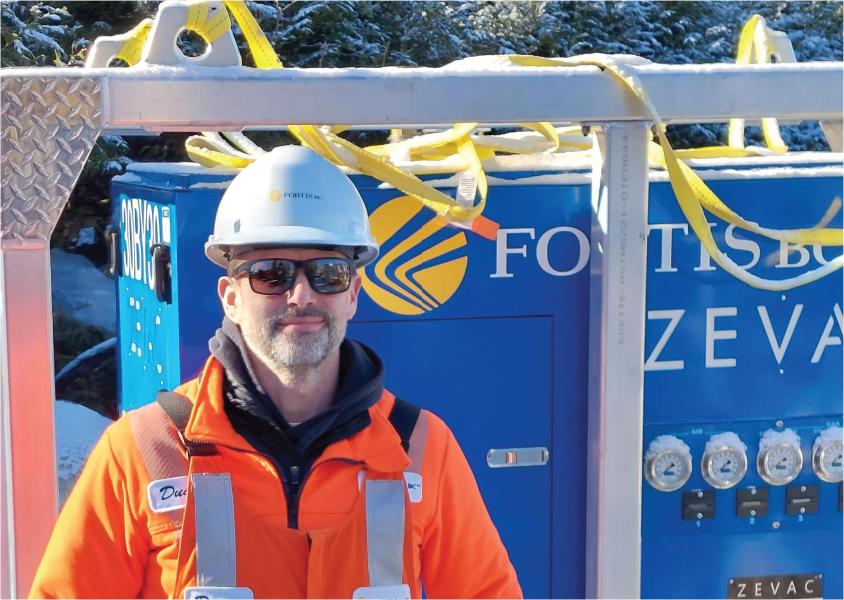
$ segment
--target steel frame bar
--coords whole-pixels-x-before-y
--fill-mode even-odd
[[[591,237],[590,280],[589,402],[587,486],[586,596],[594,598],[638,598],[640,590],[640,572],[642,437],[644,386],[643,360],[645,325],[646,240],[648,185],[648,160],[649,122],[607,124],[596,130],[592,190],[593,220]]]
[[[4,550],[14,541],[14,557],[5,552],[2,573],[16,578],[1,590],[11,596],[26,592],[55,514],[55,488],[49,238],[98,134],[110,130],[182,131],[223,130],[290,124],[404,125],[465,122],[506,123],[533,121],[610,123],[600,136],[599,153],[607,162],[601,166],[598,208],[605,211],[603,253],[593,252],[596,283],[592,317],[599,319],[601,336],[590,341],[590,350],[606,352],[594,375],[590,424],[596,436],[590,449],[590,553],[589,596],[638,596],[638,510],[631,505],[618,515],[609,510],[614,496],[640,493],[642,341],[644,321],[643,211],[647,208],[643,167],[647,116],[636,99],[595,67],[479,69],[291,69],[264,71],[240,67],[186,68],[149,66],[127,69],[24,68],[2,70],[2,295],[0,299],[3,423],[0,460],[4,466],[2,497]],[[844,97],[844,62],[742,66],[732,65],[649,65],[635,68],[661,117],[668,122],[723,122],[731,117],[841,120]],[[620,180],[627,169],[627,201]],[[625,276],[617,253],[626,253]],[[28,469],[18,461],[31,455]]]
[[[3,398],[3,412],[8,421],[10,452],[4,459],[4,469],[10,467],[10,473],[4,473],[4,503],[15,509],[11,518],[4,522],[4,530],[8,527],[15,540],[15,560],[9,568],[10,581],[9,598],[25,595],[52,528],[57,507],[55,475],[56,467],[53,402],[54,388],[49,241],[24,248],[5,248],[1,255],[4,291],[3,308],[7,347],[6,360],[8,380],[3,382],[11,392],[11,398]]]
[[[517,67],[495,70],[455,70],[422,68],[257,70],[245,67],[203,68],[152,67],[145,69],[8,69],[4,76],[27,77],[92,77],[104,82],[104,127],[142,127],[153,131],[291,124],[410,125],[420,123],[560,121],[610,122],[648,119],[637,100],[596,67]],[[723,122],[732,117],[773,117],[790,120],[839,118],[844,100],[844,68],[840,62],[763,65],[648,65],[634,68],[663,120],[674,122]]]

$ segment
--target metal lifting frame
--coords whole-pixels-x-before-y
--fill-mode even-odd
[[[57,508],[53,424],[53,366],[49,238],[98,135],[104,131],[141,128],[152,132],[215,130],[294,124],[404,125],[465,122],[508,123],[532,121],[577,122],[596,126],[590,344],[589,453],[586,592],[588,597],[638,597],[639,591],[647,172],[646,147],[650,124],[638,101],[595,67],[447,71],[423,68],[257,70],[238,67],[151,67],[139,69],[3,69],[2,82],[2,253],[0,257],[0,385],[2,389],[2,565],[0,597],[25,595],[54,522]],[[844,64],[837,62],[746,66],[728,65],[649,65],[636,68],[656,109],[666,122],[725,122],[732,117],[772,117],[790,121],[808,119],[841,122],[844,99]]]

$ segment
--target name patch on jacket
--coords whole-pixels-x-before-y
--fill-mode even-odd
[[[188,488],[188,476],[179,476],[179,477],[157,480],[152,482],[148,485],[147,492],[149,504],[153,512],[158,513],[162,513],[184,508],[186,503]]]

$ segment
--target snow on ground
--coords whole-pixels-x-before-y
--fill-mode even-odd
[[[99,328],[113,334],[116,329],[116,311],[114,281],[105,275],[86,257],[68,253],[55,248],[51,252],[52,298],[54,311],[60,311],[82,322]],[[80,404],[57,399],[54,405],[58,493],[60,505],[64,502],[91,450],[111,420]]]
[[[112,334],[116,333],[116,306],[114,281],[104,274],[85,256],[67,253],[59,249],[51,249],[52,291],[53,311],[60,311],[84,323],[92,325]]]
[[[59,505],[63,504],[78,475],[89,453],[105,429],[112,421],[82,405],[58,399],[54,405],[58,491]]]

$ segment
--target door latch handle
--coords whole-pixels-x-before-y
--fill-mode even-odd
[[[547,464],[550,454],[546,447],[528,447],[526,448],[516,448],[490,449],[486,455],[488,466],[492,468],[515,467],[540,466]]]

